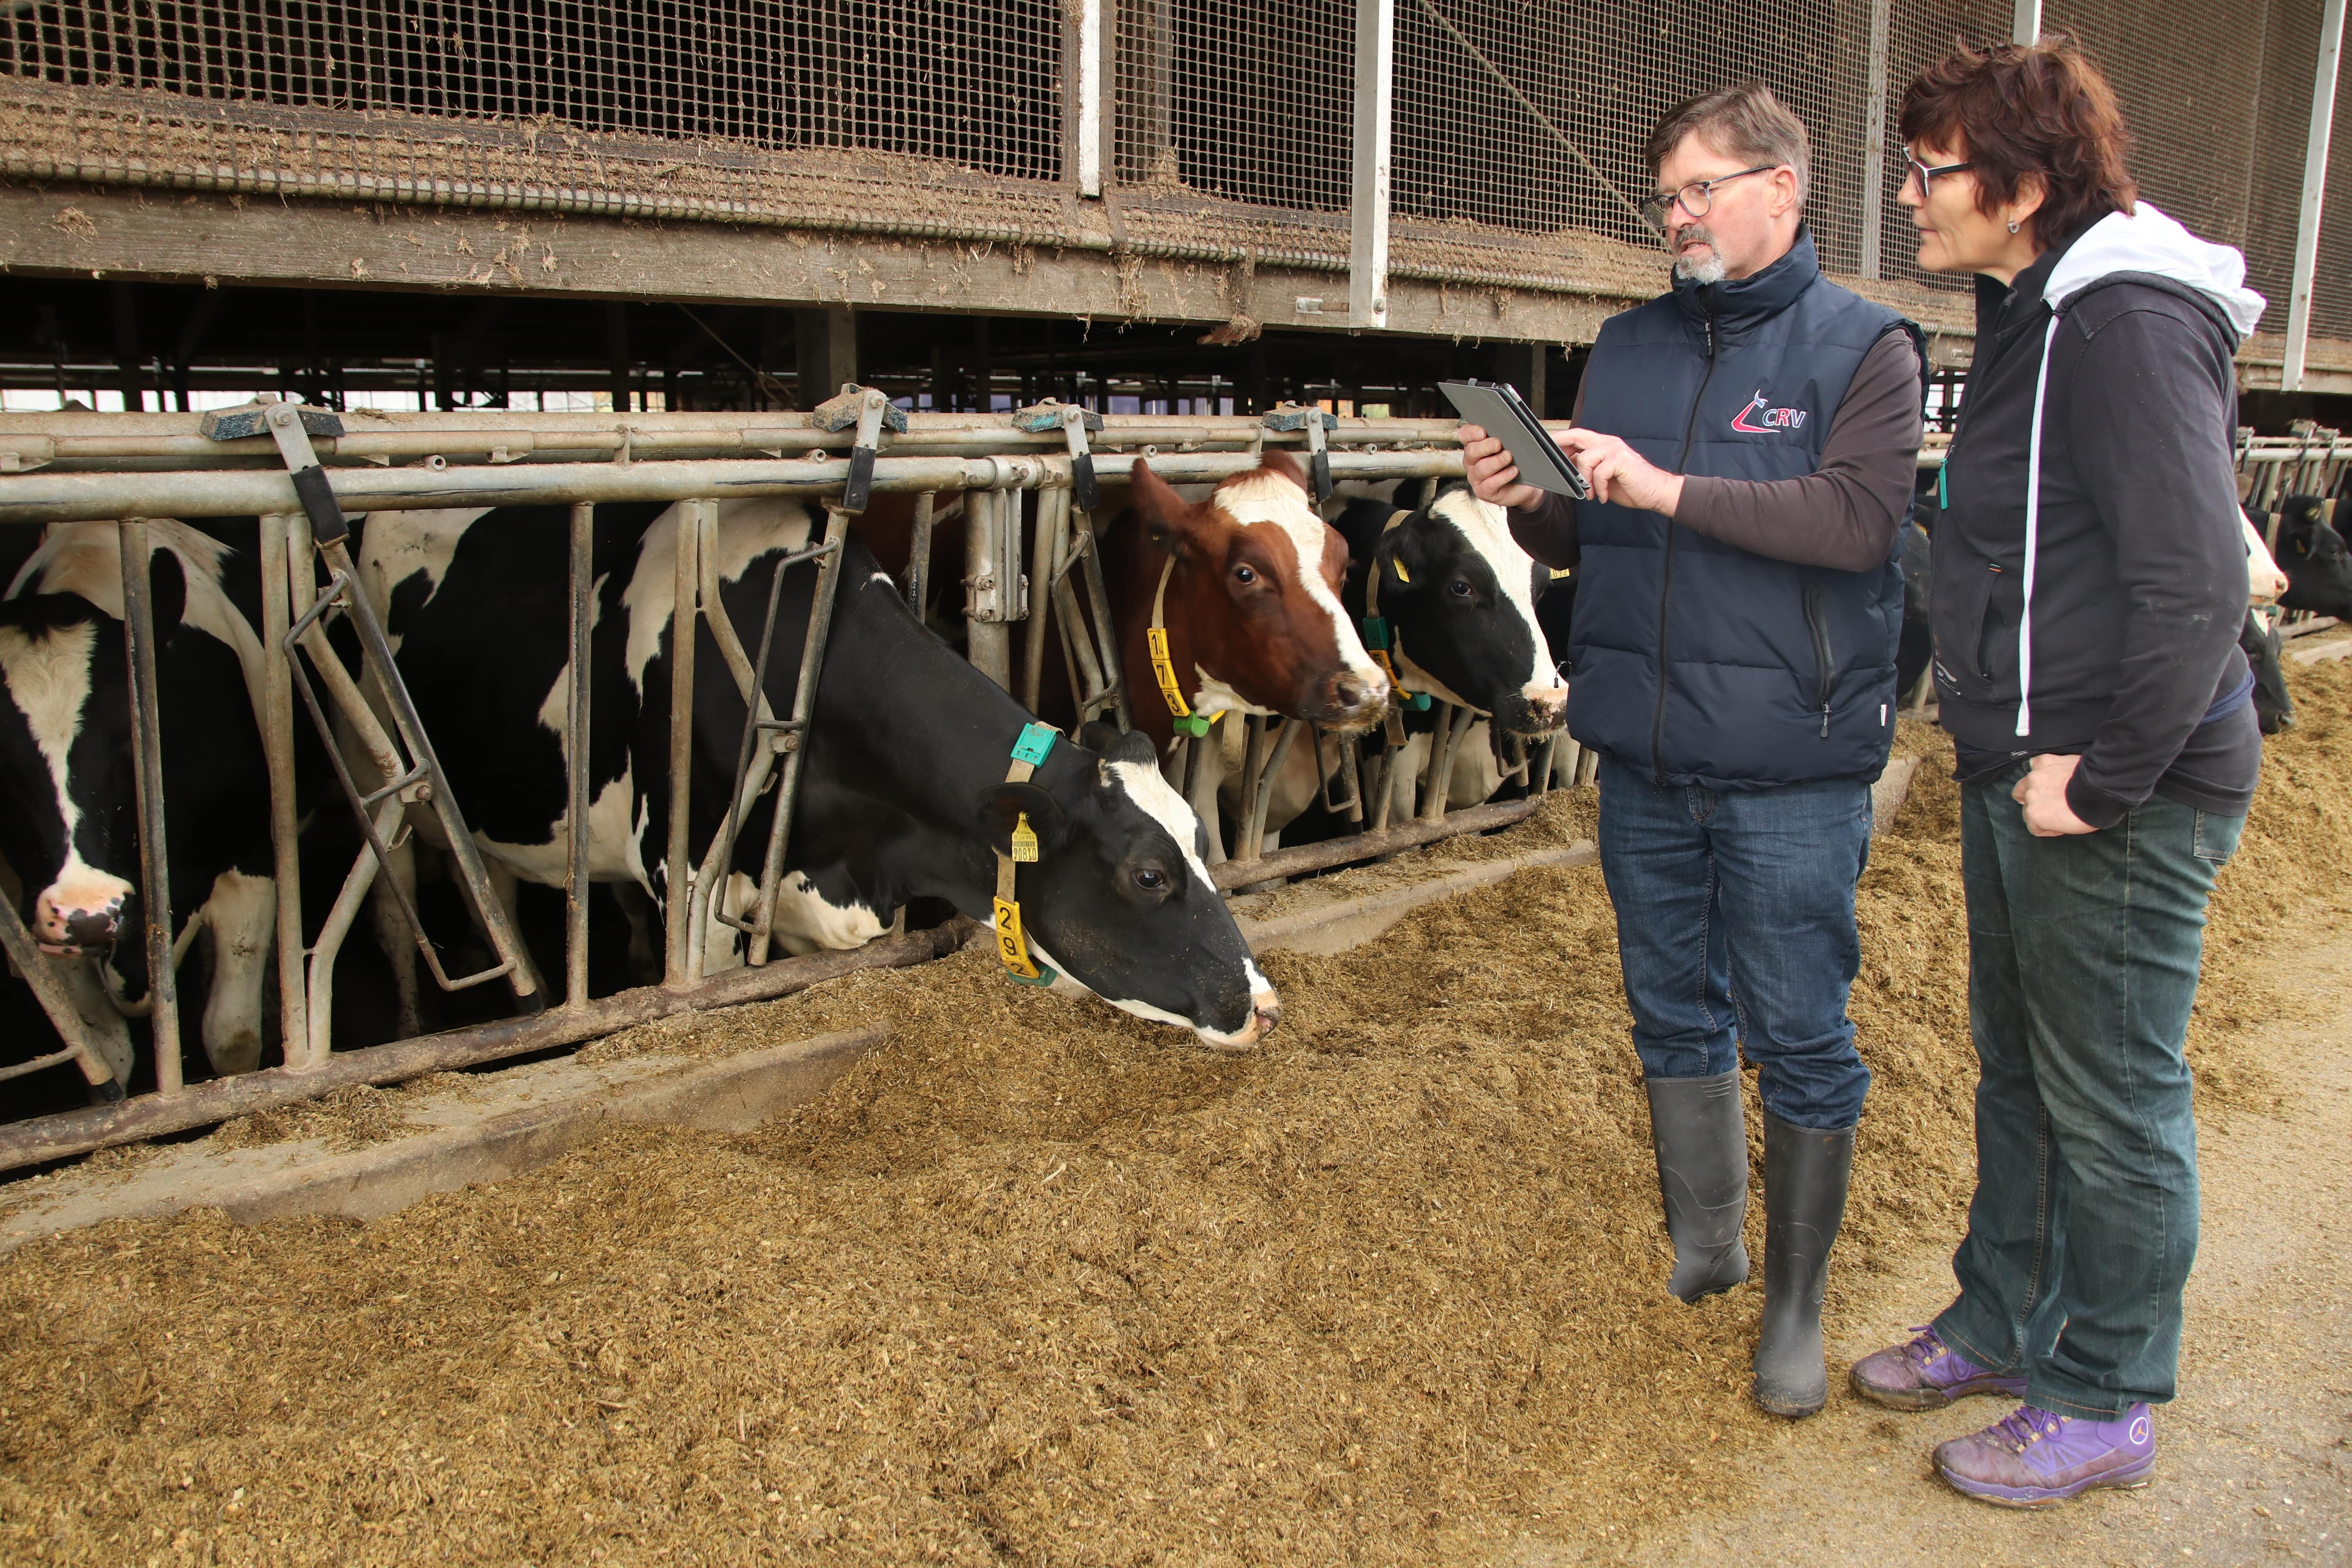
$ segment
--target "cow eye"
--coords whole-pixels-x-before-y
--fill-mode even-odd
[[[1244,584],[1252,584],[1258,580],[1258,575],[1252,567],[1245,564],[1234,567],[1234,575],[1235,581]]]
[[[1472,585],[1465,579],[1457,578],[1449,583],[1449,591],[1454,597],[1466,598],[1472,595]]]
[[[1161,869],[1148,867],[1136,869],[1132,875],[1137,886],[1148,891],[1155,892],[1165,890],[1170,883],[1167,874]]]

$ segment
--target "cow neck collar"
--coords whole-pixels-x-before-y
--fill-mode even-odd
[[[1164,616],[1165,595],[1178,559],[1171,550],[1161,572],[1155,593],[1148,632],[1148,647],[1154,678],[1173,720],[1181,721],[1195,717],[1171,653]]]
[[[1040,845],[1024,812],[1011,837],[1014,851],[994,850],[997,870],[992,923],[997,938],[1000,959],[1009,978],[1020,983],[1050,986],[1056,977],[1053,969],[1037,963],[1030,954],[1017,896],[1017,864],[1038,859]],[[1006,783],[1028,783],[1052,749],[1060,733],[1054,727],[1034,721],[1024,725],[1011,751],[1011,760],[1004,777]]]

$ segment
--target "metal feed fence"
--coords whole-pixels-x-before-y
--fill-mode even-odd
[[[1083,461],[1115,478],[1143,456],[1170,481],[1202,483],[1256,467],[1269,445],[1323,451],[1333,480],[1433,479],[1460,473],[1451,420],[1341,420],[1285,409],[1265,416],[1089,416],[1052,405],[1014,415],[908,415],[901,433],[879,393],[850,388],[811,416],[451,414],[378,416],[342,426],[329,411],[268,403],[211,415],[0,415],[0,527],[113,521],[121,541],[142,887],[169,885],[153,620],[144,590],[154,519],[259,516],[264,673],[260,729],[270,772],[278,886],[299,889],[304,848],[292,784],[296,726],[333,718],[353,739],[337,772],[366,839],[326,915],[308,931],[295,896],[281,898],[274,949],[283,1067],[184,1085],[171,918],[144,914],[155,1092],[0,1128],[0,1170],[215,1121],[356,1083],[381,1083],[576,1042],[679,1011],[775,996],[856,968],[920,963],[963,945],[971,922],[879,938],[859,949],[770,961],[762,937],[783,850],[772,840],[745,969],[704,974],[700,940],[739,821],[705,845],[689,838],[691,731],[672,726],[667,863],[692,871],[666,908],[663,984],[590,996],[586,884],[567,875],[562,978],[538,976],[463,829],[469,803],[454,797],[336,531],[341,514],[429,508],[569,505],[570,663],[586,666],[594,506],[614,501],[685,502],[672,591],[676,624],[704,626],[722,653],[717,668],[673,662],[671,712],[691,714],[697,681],[732,681],[752,712],[730,795],[745,810],[780,768],[783,835],[814,675],[782,714],[754,705],[772,627],[737,626],[718,604],[715,496],[802,496],[826,506],[826,539],[803,554],[829,571],[859,490],[911,492],[917,499],[907,592],[922,606],[948,586],[925,581],[931,519],[941,498],[961,496],[966,529],[964,613],[971,662],[1034,710],[1048,638],[1058,638],[1079,713],[1124,720],[1129,687],[1150,699],[1150,676],[1119,670],[1089,512],[1075,504]],[[445,988],[501,984],[525,1000],[517,1017],[349,1051],[334,1050],[335,964],[406,814],[438,813],[474,919],[494,954],[479,973],[451,976],[403,900],[426,963]],[[1302,742],[1296,721],[1249,722],[1236,858],[1215,868],[1220,888],[1251,886],[1518,820],[1534,800],[1447,810],[1445,782],[1471,715],[1447,712],[1417,790],[1400,796],[1375,775],[1357,786],[1351,833],[1324,844],[1265,850],[1267,798],[1285,751]],[[121,1084],[105,1062],[124,1025],[93,1014],[63,960],[37,955],[13,904],[3,904],[0,942],[53,1020],[65,1050],[0,1074],[0,1079],[77,1061],[93,1085]],[[580,681],[569,714],[567,865],[585,864],[589,708]],[[1517,759],[1536,790],[1580,774],[1578,755],[1538,747]],[[348,618],[365,656],[353,671],[328,646],[327,623]],[[321,463],[332,494],[312,507],[289,471]],[[825,635],[813,616],[808,672]]]
[[[1622,297],[1657,286],[1656,247],[1633,210],[1648,181],[1643,143],[1659,113],[1694,91],[1748,77],[1767,80],[1808,121],[1815,146],[1812,226],[1832,270],[1951,294],[1959,284],[1918,273],[1898,187],[1894,114],[1906,83],[1955,40],[2006,37],[2015,13],[2005,0],[680,0],[663,5],[464,0],[320,0],[199,5],[156,0],[17,0],[0,12],[0,171],[35,178],[746,223],[1345,270],[1386,265],[1408,279]],[[2320,21],[2305,0],[2216,0],[2159,16],[2119,0],[2053,0],[2042,26],[2075,34],[2114,79],[2139,139],[2136,164],[2150,197],[2203,232],[2248,248],[2254,280],[2284,314]],[[2352,225],[2323,232],[2313,321],[2323,333],[2352,339]],[[1383,79],[1386,111],[1358,125],[1360,100]]]

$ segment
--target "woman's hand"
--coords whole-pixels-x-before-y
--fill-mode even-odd
[[[1561,447],[1584,474],[1597,500],[1673,516],[1677,509],[1684,484],[1683,477],[1656,468],[1631,448],[1621,437],[1572,427],[1557,437]]]
[[[1509,509],[1533,510],[1542,503],[1545,493],[1533,486],[1516,482],[1518,476],[1515,462],[1500,440],[1475,425],[1462,425],[1456,434],[1463,449],[1465,472],[1474,493],[1482,500]]]
[[[2073,812],[2066,800],[2066,786],[2081,759],[2076,755],[2045,753],[2033,757],[2029,773],[2014,785],[2011,797],[2022,806],[2025,824],[2032,835],[2044,837],[2086,834],[2097,831]]]

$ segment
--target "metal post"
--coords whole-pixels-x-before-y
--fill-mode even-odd
[[[688,945],[693,939],[690,921],[692,872],[689,858],[689,818],[698,567],[698,547],[702,509],[716,503],[691,500],[677,508],[671,661],[669,749],[670,803],[664,893],[666,925],[665,984],[675,987],[687,984]]]
[[[1034,591],[1024,638],[1024,666],[1021,676],[1021,701],[1034,713],[1039,707],[1048,625],[1054,600],[1051,590],[1064,555],[1062,541],[1067,531],[1071,491],[1064,487],[1039,490],[1031,553],[1030,578]]]
[[[1002,538],[1005,531],[1008,494],[991,489],[968,490],[965,507],[968,657],[973,665],[1008,691],[1012,689],[1011,653],[1009,622],[1016,586],[1004,579]]]
[[[180,1035],[173,952],[173,930],[157,686],[155,637],[150,581],[150,541],[145,520],[128,517],[118,523],[130,699],[132,715],[131,736],[140,831],[141,902],[149,969],[150,1019],[158,1094],[168,1096],[182,1092]]]
[[[922,491],[915,499],[910,537],[907,584],[908,599],[919,622],[927,622],[929,563],[935,523],[936,492]]]
[[[2321,223],[2336,89],[2343,35],[2345,0],[2326,0],[2309,123],[2281,386],[2286,392],[2301,391],[2305,379],[2313,284]]]
[[[2042,28],[2042,0],[2014,0],[2011,41],[2019,45],[2029,47],[2038,43]]]
[[[567,758],[568,809],[565,959],[567,1004],[577,1007],[588,1001],[588,927],[591,785],[590,701],[592,655],[593,503],[579,503],[571,508],[569,551],[570,591],[570,665],[567,721],[570,751]]]
[[[1394,0],[1356,0],[1355,91],[1352,124],[1351,243],[1349,272],[1349,326],[1360,328],[1387,327],[1394,55]]]
[[[282,1056],[287,1065],[319,1066],[324,1058],[310,1049],[304,974],[299,844],[299,826],[294,763],[294,712],[290,668],[280,653],[290,624],[289,517],[275,512],[259,518],[259,552],[264,647],[269,651],[263,667],[263,737],[271,795],[271,823],[277,889],[276,931]]]
[[[1075,145],[1073,160],[1078,195],[1097,199],[1103,195],[1103,56],[1105,0],[1076,0],[1067,9],[1075,12],[1074,67]]]
[[[1861,238],[1858,268],[1860,277],[1874,279],[1881,278],[1886,153],[1887,85],[1891,0],[1871,0],[1865,80],[1861,205]]]

